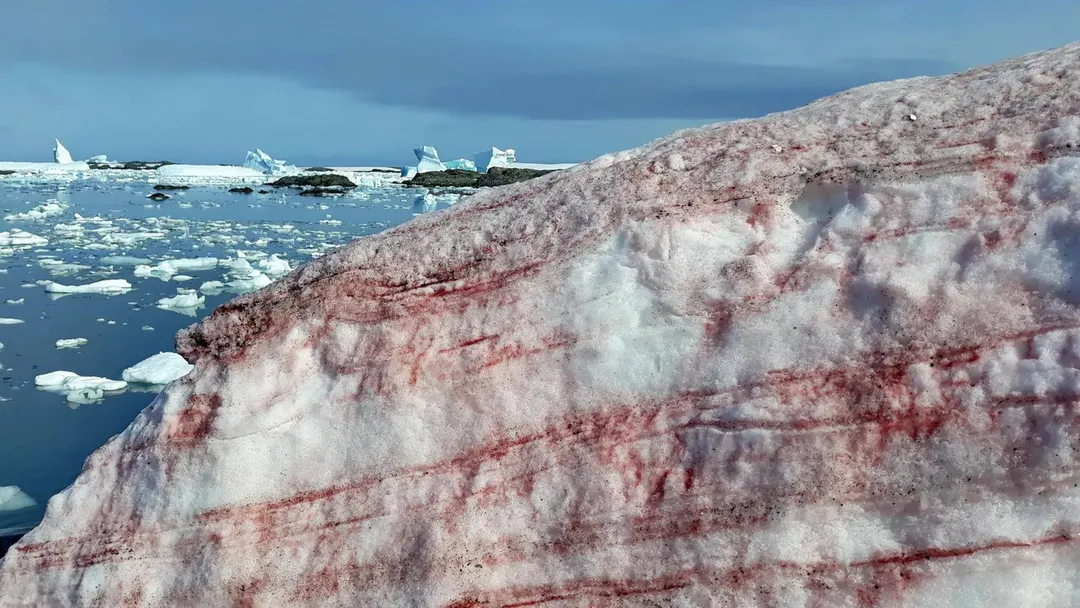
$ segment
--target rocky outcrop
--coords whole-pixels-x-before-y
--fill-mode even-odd
[[[406,186],[432,188],[474,188],[499,186],[526,181],[551,173],[551,170],[542,170],[492,167],[487,173],[479,173],[475,171],[453,169],[442,171],[421,173],[416,175],[405,183]]]
[[[357,186],[348,178],[339,174],[317,174],[313,175],[296,175],[283,177],[267,185],[280,188],[285,187],[324,188],[332,187],[345,188],[354,188]]]
[[[190,186],[186,185],[179,185],[159,184],[152,187],[157,191],[172,191],[185,190],[190,189]]]
[[[123,432],[91,456],[75,484],[50,501],[44,522],[15,546],[0,565],[0,588],[8,605],[377,606],[1075,606],[1080,591],[1080,209],[1080,44],[952,76],[882,84],[848,91],[791,112],[692,130],[539,179],[481,192],[466,201],[331,252],[256,293],[235,299],[177,337],[177,349],[196,369],[169,387]]]

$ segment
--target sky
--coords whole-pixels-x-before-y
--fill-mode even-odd
[[[1080,39],[1080,2],[1073,0],[547,0],[539,3],[510,0],[413,0],[409,2],[365,0],[183,0],[5,0],[0,13],[0,160],[51,161],[53,138],[59,138],[78,159],[104,153],[114,160],[167,160],[204,163],[241,163],[247,150],[259,147],[277,158],[308,165],[408,164],[415,146],[435,145],[444,159],[466,157],[491,146],[515,148],[522,162],[573,162],[633,147],[678,129],[790,109],[853,86],[897,78],[944,74]]]

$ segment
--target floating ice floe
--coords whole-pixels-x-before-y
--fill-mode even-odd
[[[146,359],[129,368],[125,369],[122,373],[123,380],[130,383],[135,383],[155,385],[166,385],[188,374],[194,367],[181,356],[173,352],[161,352]]]
[[[187,259],[188,258],[164,260],[153,266],[140,264],[135,267],[134,276],[141,278],[153,277],[165,281],[172,279],[177,274],[181,272],[190,272],[211,270],[218,266],[220,260],[212,257]]]
[[[158,299],[156,306],[161,309],[168,310],[189,316],[195,316],[197,310],[203,306],[205,302],[205,297],[199,295],[193,290],[177,290],[182,292],[175,296]]]
[[[56,371],[35,376],[35,385],[43,390],[65,394],[68,401],[76,403],[92,403],[100,400],[104,397],[105,393],[123,391],[127,386],[127,382],[107,379],[102,377],[84,376],[68,371]]]
[[[28,232],[13,228],[10,232],[6,231],[0,233],[0,248],[23,248],[48,245],[48,239]]]
[[[151,260],[147,258],[128,256],[107,256],[100,259],[100,264],[107,266],[131,266],[148,265],[153,264]]]
[[[478,172],[485,173],[492,167],[511,167],[516,161],[516,151],[512,149],[501,150],[493,146],[491,149],[478,153],[474,156],[475,167]]]
[[[35,500],[24,492],[18,486],[0,486],[0,512],[10,512],[34,507],[38,504]]]
[[[6,303],[10,305],[19,305],[24,303],[25,299],[26,298],[20,298],[18,299],[8,299],[7,298]]]
[[[74,162],[70,153],[58,140],[55,140],[54,157],[55,163],[67,165]]]
[[[262,172],[248,167],[219,165],[195,165],[175,164],[162,166],[156,170],[158,177],[165,178],[202,178],[225,179],[246,179],[262,178],[266,176]]]
[[[216,281],[207,281],[202,284],[198,290],[208,295],[215,295],[219,294],[224,290],[225,286],[223,282],[214,280]]]
[[[248,151],[243,167],[257,171],[265,175],[284,175],[299,172],[297,168],[289,165],[284,161],[274,159],[260,149],[256,148],[254,152]]]
[[[68,205],[57,201],[48,201],[25,212],[16,213],[5,216],[5,221],[28,221],[41,220],[61,214],[68,208]]]
[[[75,338],[71,339],[60,339],[56,341],[55,345],[57,349],[71,349],[80,347],[88,343],[88,339],[84,338]]]
[[[0,325],[9,325],[22,324],[26,322],[20,319],[10,318],[0,318]]]
[[[49,282],[45,287],[46,293],[61,294],[87,294],[92,293],[108,295],[121,295],[126,293],[132,289],[132,285],[128,281],[121,279],[108,279],[84,285],[75,285],[71,286],[53,282]]]

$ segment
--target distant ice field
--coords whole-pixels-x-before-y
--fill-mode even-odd
[[[267,285],[298,266],[362,235],[374,233],[457,202],[456,196],[431,196],[421,189],[404,189],[382,174],[351,175],[362,186],[340,197],[299,196],[299,190],[271,190],[270,194],[258,194],[260,183],[240,183],[218,178],[179,177],[169,183],[190,188],[164,192],[171,198],[158,202],[146,198],[161,180],[139,171],[91,171],[79,176],[0,176],[0,290],[0,435],[0,487],[17,487],[19,499],[0,504],[0,536],[36,525],[49,498],[74,480],[87,456],[130,422],[161,387],[129,381],[123,390],[102,390],[123,384],[122,379],[167,378],[181,365],[154,366],[156,354],[173,351],[173,335],[234,296]],[[61,371],[99,380],[48,381],[62,376],[47,377],[36,387],[34,378]],[[228,193],[229,186],[254,187],[255,194]],[[123,373],[142,363],[137,372]]]

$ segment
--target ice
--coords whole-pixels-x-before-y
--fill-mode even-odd
[[[405,179],[411,179],[417,175],[418,171],[418,166],[404,166],[401,171],[401,177]]]
[[[108,295],[121,295],[126,293],[132,289],[132,285],[128,281],[121,279],[108,279],[84,285],[78,285],[70,286],[53,282],[49,282],[45,287],[46,293],[63,294],[87,294],[92,293]]]
[[[200,286],[199,291],[209,295],[216,295],[220,293],[224,290],[225,284],[220,281],[206,281]]]
[[[431,146],[423,146],[413,149],[418,160],[417,169],[418,173],[438,171],[444,171],[446,168],[440,160],[437,152],[435,148]]]
[[[155,385],[166,385],[188,374],[194,367],[177,354],[172,352],[161,352],[146,359],[131,367],[124,370],[121,378],[130,383],[135,383]]]
[[[153,266],[143,264],[135,265],[134,276],[142,278],[152,277],[165,281],[172,279],[175,275],[181,272],[191,272],[212,270],[218,266],[219,259],[211,257],[188,259],[184,258],[164,260]]]
[[[127,428],[92,454],[75,483],[49,501],[45,519],[0,562],[5,605],[375,606],[1080,606],[1080,160],[1080,44],[957,75],[864,86],[786,113],[689,130],[543,178],[479,192],[452,207],[332,250],[327,236],[307,232],[293,251],[322,256],[259,291],[234,299],[176,337],[175,349],[195,369],[163,390]],[[225,221],[207,250],[237,250],[252,240]],[[259,260],[236,256],[227,271],[252,278]]]
[[[41,220],[62,214],[69,206],[52,199],[25,212],[12,214],[5,216],[5,221],[32,221]]]
[[[69,180],[85,177],[85,173],[90,170],[87,163],[78,161],[64,164],[54,163],[16,162],[0,161],[0,171],[14,171],[17,175],[52,177]]]
[[[107,266],[136,266],[145,265],[149,266],[152,262],[150,259],[130,256],[108,256],[101,258],[100,263]]]
[[[68,349],[77,348],[88,343],[87,338],[74,338],[72,339],[61,339],[56,341],[55,345],[57,349]]]
[[[9,231],[0,232],[0,248],[23,248],[28,247],[43,246],[48,244],[48,240],[43,237],[17,229],[13,229]]]
[[[57,371],[35,376],[35,385],[43,390],[64,394],[69,402],[82,404],[97,402],[103,398],[106,393],[122,391],[127,387],[127,382],[92,376],[81,376],[71,371]]]
[[[95,155],[86,160],[89,163],[100,163],[102,164],[110,162],[107,155]]]
[[[451,169],[471,171],[477,171],[477,166],[475,162],[467,159],[463,158],[449,161],[444,163],[447,169]]]
[[[243,167],[254,170],[266,175],[285,175],[295,173],[300,170],[295,167],[290,166],[284,161],[276,160],[271,157],[260,149],[256,148],[255,152],[248,151]]]
[[[21,324],[25,322],[25,321],[19,319],[11,318],[0,318],[0,325],[10,325]]]
[[[179,295],[160,299],[157,303],[158,308],[174,310],[177,309],[191,309],[196,308],[204,304],[206,298],[192,293],[181,293]]]
[[[474,155],[474,161],[477,172],[486,173],[491,167],[510,167],[516,162],[516,151],[512,149],[501,150],[493,146],[491,149],[478,153]]]
[[[55,163],[62,164],[70,164],[74,162],[70,153],[58,140],[55,140],[54,157]]]
[[[279,279],[289,273],[292,269],[288,261],[279,257],[277,254],[272,254],[269,258],[257,261],[256,266],[265,274],[273,280]]]
[[[0,486],[0,512],[8,512],[31,508],[37,505],[36,501],[16,486]]]
[[[10,305],[19,305],[24,303],[26,299],[22,298],[18,298],[20,299],[8,299],[7,298],[6,303]]]
[[[249,179],[266,178],[262,172],[248,167],[211,165],[193,165],[175,164],[163,166],[157,169],[156,173],[159,179],[192,178],[208,178],[212,180]]]

